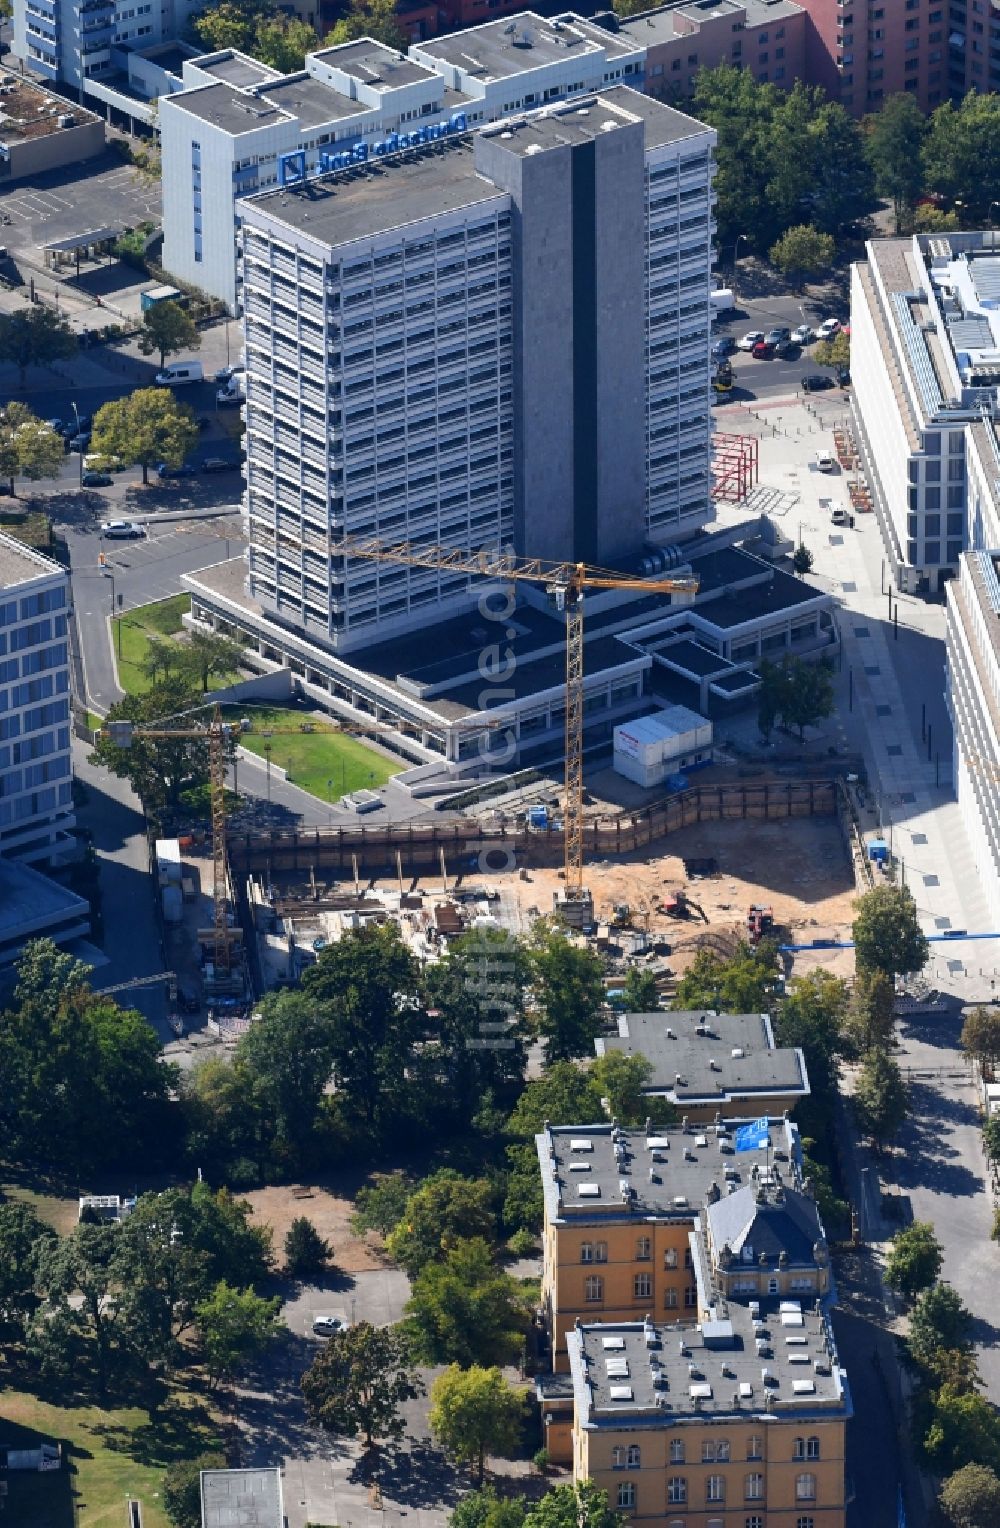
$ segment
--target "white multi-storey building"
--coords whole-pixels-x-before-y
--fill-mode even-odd
[[[470,129],[553,100],[640,79],[644,49],[572,15],[551,22],[526,12],[512,20],[491,22],[400,53],[367,38],[307,55],[304,70],[288,77],[230,50],[184,61],[181,92],[161,95],[159,117],[162,152],[164,263],[168,272],[237,307],[236,248],[237,200],[276,183],[280,158],[299,151],[306,174],[315,174],[322,156],[351,150],[418,127],[444,123],[461,114]]]
[[[354,560],[331,562],[331,545],[345,535],[431,541],[459,548],[512,544],[523,555],[597,562],[637,559],[648,545],[671,546],[698,531],[709,515],[710,420],[708,366],[713,219],[711,129],[623,87],[470,134],[451,134],[341,170],[248,199],[241,205],[247,361],[247,516],[250,593],[267,614],[341,652],[392,639],[473,607],[469,576]]]
[[[957,571],[960,553],[975,542],[967,516],[966,452],[968,427],[985,414],[995,415],[1000,369],[1000,263],[991,234],[976,232],[870,242],[867,261],[853,267],[851,318],[853,417],[893,580],[905,592],[935,592]]]
[[[51,859],[74,821],[71,784],[69,680],[67,627],[68,575],[56,562],[0,533],[0,856],[38,862]]]

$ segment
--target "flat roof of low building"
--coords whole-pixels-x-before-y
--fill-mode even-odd
[[[201,1473],[202,1528],[284,1528],[280,1469],[276,1468],[261,1468],[206,1470]]]
[[[12,536],[0,532],[0,589],[9,589],[41,577],[59,574],[66,576],[66,570],[42,553],[25,545]]]
[[[803,1053],[796,1047],[775,1048],[770,1018],[765,1014],[729,1014],[700,1010],[619,1014],[617,1035],[595,1040],[598,1055],[612,1051],[643,1055],[654,1069],[644,1092],[667,1097],[681,1109],[686,1104],[723,1103],[732,1098],[749,1103],[754,1095],[788,1095],[789,1106],[810,1092]]]
[[[216,54],[199,56],[190,60],[193,66],[223,82],[245,89],[282,78],[280,71],[235,50],[230,49]]]
[[[196,86],[174,94],[165,98],[169,105],[188,111],[201,120],[235,135],[289,119],[287,113],[271,102],[260,99],[223,81],[219,81],[210,85]]]
[[[504,192],[475,172],[472,136],[462,135],[372,161],[349,171],[337,171],[303,181],[293,186],[264,191],[243,202],[243,217],[250,222],[256,210],[332,246],[366,237],[422,219],[505,196]]]
[[[638,13],[622,19],[619,31],[637,45],[656,46],[682,38],[695,42],[698,30],[692,31],[690,23],[694,23],[696,29],[710,20],[742,21],[745,27],[754,27],[785,19],[802,11],[796,0],[678,0],[678,2]]]
[[[323,81],[306,74],[299,73],[266,86],[257,92],[259,97],[273,103],[297,119],[305,127],[313,127],[367,112],[370,108],[339,91]]]
[[[58,939],[60,928],[70,928],[77,934],[84,933],[89,926],[89,905],[83,898],[29,866],[16,861],[0,858],[0,950],[5,961],[15,956],[20,945],[29,939],[48,936]]]
[[[37,84],[25,78],[6,73],[7,93],[0,98],[0,143],[18,143],[37,139],[101,120],[93,113],[65,97],[50,94]]]
[[[669,1428],[693,1416],[730,1417],[738,1421],[760,1416],[774,1423],[784,1412],[790,1420],[833,1413],[851,1414],[850,1398],[828,1315],[796,1300],[777,1300],[746,1306],[729,1301],[724,1314],[702,1324],[641,1322],[577,1324],[566,1333],[578,1425],[588,1429],[633,1428],[641,1415],[646,1424]]]
[[[466,30],[432,38],[417,45],[424,54],[441,60],[484,81],[507,78],[544,65],[564,61],[574,55],[596,54],[600,45],[616,52],[610,33],[606,44],[602,35],[599,43],[577,26],[575,17],[567,24],[559,19],[547,20],[530,11],[522,11],[513,16],[486,22]]]
[[[755,1150],[735,1152],[735,1131],[743,1121],[668,1127],[661,1130],[624,1130],[609,1123],[549,1126],[535,1137],[549,1222],[598,1223],[652,1219],[693,1221],[707,1199],[712,1185],[721,1192],[751,1183],[753,1165],[768,1160],[788,1164],[793,1184],[800,1179],[800,1150],[797,1126],[784,1117],[770,1119],[766,1144]]]
[[[386,45],[369,38],[363,38],[352,42],[317,51],[313,56],[340,70],[375,90],[389,90],[435,78],[434,71]]]

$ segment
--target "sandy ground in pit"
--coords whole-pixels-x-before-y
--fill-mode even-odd
[[[345,1193],[315,1185],[283,1184],[240,1194],[253,1205],[255,1221],[269,1226],[273,1234],[273,1248],[278,1264],[283,1262],[285,1236],[293,1220],[303,1215],[311,1221],[319,1233],[333,1248],[333,1265],[344,1272],[351,1273],[384,1267],[385,1263],[378,1253],[378,1238],[360,1239],[352,1232],[349,1222],[354,1209],[353,1200]],[[352,1195],[358,1185],[355,1180],[349,1188]]]

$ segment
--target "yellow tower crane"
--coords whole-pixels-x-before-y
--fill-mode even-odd
[[[330,546],[333,557],[357,558],[451,572],[463,572],[500,581],[519,581],[541,584],[566,618],[565,774],[564,843],[565,896],[567,904],[581,903],[588,898],[584,886],[583,740],[584,658],[583,605],[585,590],[628,590],[636,594],[675,593],[694,595],[699,589],[699,579],[692,575],[648,579],[630,576],[576,562],[556,562],[524,558],[500,550],[464,551],[430,544],[396,543],[366,538],[349,538]]]
[[[98,737],[108,739],[113,746],[129,749],[135,739],[148,740],[187,739],[207,740],[209,745],[209,777],[212,825],[214,958],[216,970],[225,975],[230,971],[232,936],[228,923],[228,903],[225,798],[225,746],[229,739],[240,735],[241,725],[224,722],[220,706],[215,704],[210,722],[198,726],[150,727],[135,724],[129,720],[113,720],[99,730]],[[405,729],[405,724],[324,721],[321,729],[351,734],[399,733]],[[316,724],[305,722],[297,727],[261,727],[261,736],[295,735],[314,730]]]

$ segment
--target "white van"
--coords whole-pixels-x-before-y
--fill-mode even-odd
[[[182,361],[175,363],[171,363],[155,375],[155,384],[162,386],[174,386],[200,382],[203,380],[203,368],[201,363],[197,361]]]

